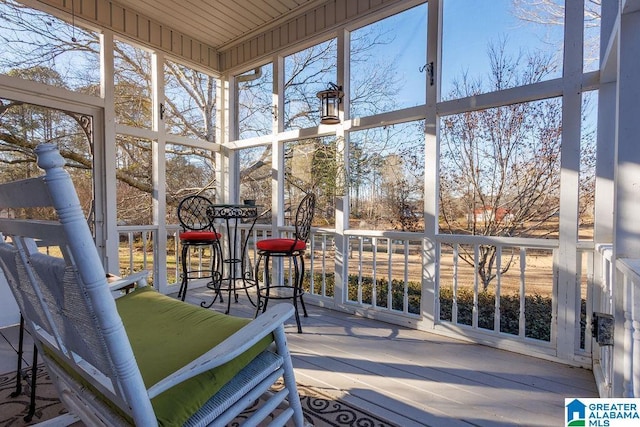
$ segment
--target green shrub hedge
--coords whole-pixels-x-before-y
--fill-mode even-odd
[[[551,340],[552,297],[535,294],[525,296],[525,337],[546,341]],[[500,332],[509,334],[518,335],[520,328],[520,299],[518,294],[500,296]],[[487,291],[478,293],[478,328],[494,330],[495,308],[495,293]],[[473,290],[468,288],[460,288],[457,294],[457,324],[471,325],[473,316],[473,303],[474,299]],[[444,321],[452,321],[453,293],[452,289],[440,289],[440,319]],[[408,313],[420,314],[420,305],[421,287],[419,282],[408,282]],[[393,279],[391,285],[391,298],[392,310],[403,310],[403,299],[404,281]],[[388,308],[388,288],[389,284],[387,278],[378,278],[376,282],[376,306]],[[362,302],[366,304],[372,304],[373,286],[373,278],[365,275],[362,279]],[[358,283],[358,275],[349,275],[348,282],[348,300],[357,301]],[[335,281],[334,274],[325,274],[326,296],[333,296]],[[586,302],[582,299],[582,320],[581,347],[584,347],[584,315],[586,308]],[[314,279],[317,294],[319,285],[323,279],[322,274],[315,272]],[[304,283],[305,290],[309,291],[309,274],[307,274]]]
[[[549,341],[550,337],[552,306],[552,298],[536,294],[525,297],[525,337]],[[520,300],[519,295],[500,295],[500,332],[516,335],[519,335]],[[486,329],[494,330],[495,308],[495,296],[493,292],[484,291],[478,294],[478,327]],[[458,290],[457,299],[458,309],[457,320],[458,324],[471,325],[473,313],[473,293],[471,289],[464,288]],[[440,289],[440,320],[452,321],[453,293],[451,289]]]

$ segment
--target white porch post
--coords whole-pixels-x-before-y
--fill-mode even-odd
[[[557,260],[557,332],[556,339],[557,357],[573,361],[576,347],[576,327],[580,309],[579,298],[577,263],[578,216],[580,160],[581,100],[581,85],[583,69],[583,47],[584,1],[565,2],[565,15],[563,75],[561,168],[560,177],[561,183],[559,233],[559,250]]]
[[[284,57],[279,55],[273,58],[273,103],[274,119],[272,123],[272,128],[274,137],[272,143],[272,166],[271,179],[272,199],[271,203],[272,213],[272,237],[279,237],[280,233],[277,228],[284,224],[284,143],[276,137],[284,128]],[[272,263],[272,271],[273,277],[280,281],[282,278],[282,263],[277,261]]]
[[[606,63],[601,63],[601,78],[598,95],[597,145],[594,220],[594,243],[611,243],[613,239],[613,204],[614,182],[615,145],[611,142],[615,139],[615,129],[616,111],[615,107],[617,91],[615,70],[610,72]],[[605,58],[609,39],[615,24],[617,13],[617,6],[609,1],[602,5],[601,15],[600,50],[600,58]]]
[[[216,203],[231,203],[234,196],[231,193],[231,188],[237,188],[238,178],[236,177],[237,165],[235,161],[237,154],[230,154],[231,151],[221,146],[220,150],[215,154],[216,166],[216,177],[218,184],[216,190]],[[228,81],[220,79],[216,89],[216,122],[215,137],[216,143],[220,144],[224,141],[228,141],[229,119],[229,85]]]
[[[278,138],[273,139],[272,147],[272,225],[275,229],[284,223],[284,172],[283,167],[284,163],[284,145]],[[273,62],[273,106],[275,114],[273,124],[273,134],[277,135],[284,130],[284,58],[278,55]]]
[[[225,79],[221,79],[220,90],[220,95],[217,102],[224,108],[218,110],[221,115],[217,123],[218,133],[216,137],[216,142],[221,143],[230,141],[238,138],[237,130],[237,86],[234,78],[229,78]],[[224,201],[230,203],[239,203],[240,170],[239,151],[223,149],[221,145],[222,158],[226,159],[226,171],[225,176],[227,180],[225,187],[226,191]],[[229,126],[232,122],[236,126]]]
[[[152,199],[153,207],[153,224],[157,225],[157,230],[154,241],[156,257],[153,268],[154,280],[154,285],[159,292],[166,294],[168,290],[167,275],[167,252],[166,205],[166,133],[164,123],[161,117],[161,110],[160,105],[164,103],[164,74],[163,70],[164,54],[155,51],[152,57],[152,76],[153,92],[152,96],[153,108],[153,131],[157,132],[158,137],[156,142],[152,145],[153,170],[152,181],[154,190]]]
[[[105,235],[105,254],[104,267],[107,272],[119,274],[119,237],[117,228],[116,167],[116,123],[114,77],[114,59],[113,54],[114,50],[113,33],[105,30],[101,36],[101,96],[104,100],[104,187],[100,189],[96,188],[96,199],[101,198],[104,202],[104,223],[103,228]],[[98,192],[102,193],[102,198]]]
[[[638,78],[638,59],[640,55],[640,0],[628,0],[622,3],[618,34],[618,81],[617,92],[616,153],[614,203],[614,229],[613,256],[614,262],[621,258],[640,258],[640,150],[638,149],[640,140],[640,103],[640,84]],[[637,324],[630,317],[632,301],[626,301],[624,285],[621,274],[617,274],[614,279],[614,304],[615,328],[613,395],[617,397],[632,395],[631,371],[639,368],[631,363],[632,351],[639,351],[630,347],[631,337]]]
[[[423,240],[421,302],[421,322],[425,322],[423,329],[433,329],[439,318],[439,289],[437,281],[437,262],[439,254],[436,241],[438,230],[439,153],[440,154],[438,135],[438,118],[436,114],[436,104],[440,98],[441,66],[440,59],[441,55],[442,25],[442,3],[438,0],[432,0],[428,2],[427,64],[434,64],[432,69],[435,74],[435,85],[429,86],[430,77],[425,72],[426,86],[426,100],[427,110],[425,122],[425,144],[424,209],[425,235]]]
[[[338,154],[336,160],[342,161],[346,176],[340,178],[345,180],[344,184],[347,191],[340,197],[336,197],[335,216],[335,236],[334,285],[334,305],[341,306],[347,299],[349,275],[348,268],[349,240],[343,231],[350,228],[349,221],[350,212],[349,205],[350,195],[348,189],[347,181],[349,174],[349,134],[345,130],[345,121],[350,119],[350,93],[347,89],[342,100],[341,122],[336,127],[337,153],[343,152],[342,160]],[[345,87],[345,83],[350,81],[349,55],[351,50],[350,45],[350,33],[346,31],[340,31],[337,37],[337,85]]]
[[[103,108],[93,114],[92,120],[93,132],[93,170],[92,174],[93,178],[93,182],[95,241],[101,259],[105,264],[107,257],[107,241],[109,237],[104,228],[106,222],[106,205],[104,195],[106,191],[107,185],[105,181],[105,171],[107,167],[105,160],[105,132]]]
[[[616,111],[615,107],[617,94],[616,73],[606,59],[609,39],[616,22],[617,12],[617,5],[606,1],[601,7],[600,50],[601,66],[598,99],[597,149],[595,177],[594,235],[593,240],[595,244],[610,244],[613,240],[613,210],[615,147],[615,129]],[[608,369],[610,362],[607,356],[609,349],[601,349],[595,339],[591,339],[589,333],[591,327],[588,323],[586,340],[591,340],[592,345],[591,350],[593,371],[601,398],[611,397],[611,391],[609,382]],[[595,250],[594,257],[594,286],[592,294],[592,303],[587,309],[587,321],[589,322],[594,311],[602,312],[604,307],[608,306],[609,302],[605,292],[605,270],[601,252]]]

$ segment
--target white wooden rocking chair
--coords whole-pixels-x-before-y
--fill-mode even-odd
[[[64,161],[54,144],[41,144],[35,151],[45,176],[0,185],[0,211],[16,209],[54,207],[58,220],[48,221],[0,218],[0,232],[6,241],[0,240],[0,266],[13,292],[40,354],[63,402],[70,412],[89,425],[134,425],[139,426],[172,425],[226,425],[262,396],[261,404],[247,419],[244,425],[256,425],[266,419],[274,418],[270,424],[280,426],[292,419],[296,426],[303,426],[303,416],[285,336],[283,323],[295,312],[290,304],[280,304],[254,320],[241,319],[207,310],[160,294],[145,284],[146,274],[135,274],[125,279],[109,284],[69,175],[63,170]],[[117,289],[135,282],[138,287],[127,295]],[[285,387],[279,391],[268,391],[281,376]],[[278,405],[281,411],[278,416],[272,415]]]

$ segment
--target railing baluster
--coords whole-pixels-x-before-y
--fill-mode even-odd
[[[630,278],[631,296],[630,302],[631,306],[632,325],[633,331],[633,337],[631,361],[632,387],[633,393],[631,397],[636,397],[640,396],[640,288],[639,290],[640,283]]]
[[[473,298],[472,319],[472,326],[474,329],[478,327],[478,302],[479,280],[479,275],[478,270],[475,266],[478,266],[479,262],[479,258],[480,244],[474,244],[474,278]]]
[[[359,267],[358,269],[357,292],[357,302],[361,304],[362,302],[362,285],[363,275],[362,277],[363,271],[363,252],[364,238],[359,236],[358,241],[358,250],[359,258],[358,263]]]
[[[175,230],[172,235],[173,237],[173,248],[175,256],[174,255],[175,260],[174,271],[174,276],[176,280],[176,284],[180,283],[180,279],[179,275],[181,271],[180,267],[179,256],[179,231]]]
[[[322,279],[321,290],[320,295],[325,296],[326,296],[326,265],[327,243],[327,235],[323,233],[322,244],[322,250],[323,250],[321,266],[322,274]]]
[[[142,231],[141,233],[142,239],[142,243],[143,263],[143,269],[147,269],[147,253],[148,235],[151,233],[149,232]]]
[[[404,244],[404,275],[403,279],[404,283],[403,290],[403,312],[407,314],[409,310],[408,289],[408,284],[409,278],[408,274],[409,270],[409,241],[405,239]]]
[[[372,241],[372,303],[373,307],[378,307],[377,300],[378,291],[377,280],[377,238],[373,236]]]
[[[392,270],[392,242],[391,238],[387,238],[388,271],[387,280],[387,307],[389,310],[393,310],[392,287],[392,277],[393,279]]]
[[[525,311],[526,305],[525,303],[526,299],[526,280],[525,276],[526,270],[526,250],[524,247],[520,247],[519,255],[520,259],[520,302],[519,325],[519,336],[523,339],[526,335],[526,315]]]
[[[592,341],[590,338],[592,335],[592,327],[591,323],[592,317],[592,311],[588,309],[594,306],[595,291],[594,262],[594,254],[592,251],[582,252],[587,254],[587,264],[586,269],[587,275],[586,292],[587,296],[586,301],[586,320],[584,336],[585,336],[584,349],[589,355],[592,351]]]
[[[496,286],[494,306],[494,332],[500,332],[501,308],[501,295],[502,265],[502,245],[498,245],[496,252]]]
[[[458,321],[458,271],[459,249],[459,244],[455,243],[453,250],[453,280],[452,303],[452,323],[457,325]]]
[[[633,369],[631,353],[633,350],[633,330],[632,307],[632,294],[630,280],[628,276],[624,273],[620,275],[623,277],[624,313],[624,337],[623,376],[623,397],[633,397],[632,379],[633,377]]]
[[[315,282],[314,278],[315,262],[315,258],[314,254],[315,250],[315,234],[311,234],[309,238],[309,246],[308,250],[309,262],[308,270],[309,276],[309,293],[313,294],[317,292],[315,292]]]
[[[133,232],[128,232],[130,233],[127,233],[129,249],[129,269],[128,274],[130,274],[134,272],[134,252],[133,247],[134,245]]]

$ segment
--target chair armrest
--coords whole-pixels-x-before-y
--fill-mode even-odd
[[[291,303],[281,303],[274,306],[213,348],[187,365],[161,380],[148,389],[149,398],[153,398],[168,389],[195,376],[228,362],[246,351],[263,338],[282,326],[286,320],[293,315],[294,309]]]
[[[147,278],[150,273],[146,270],[142,270],[123,278],[119,278],[116,276],[107,275],[109,287],[109,289],[113,294],[117,296],[119,291],[127,290],[133,287],[132,285],[137,285],[137,287],[143,287],[147,286]]]

